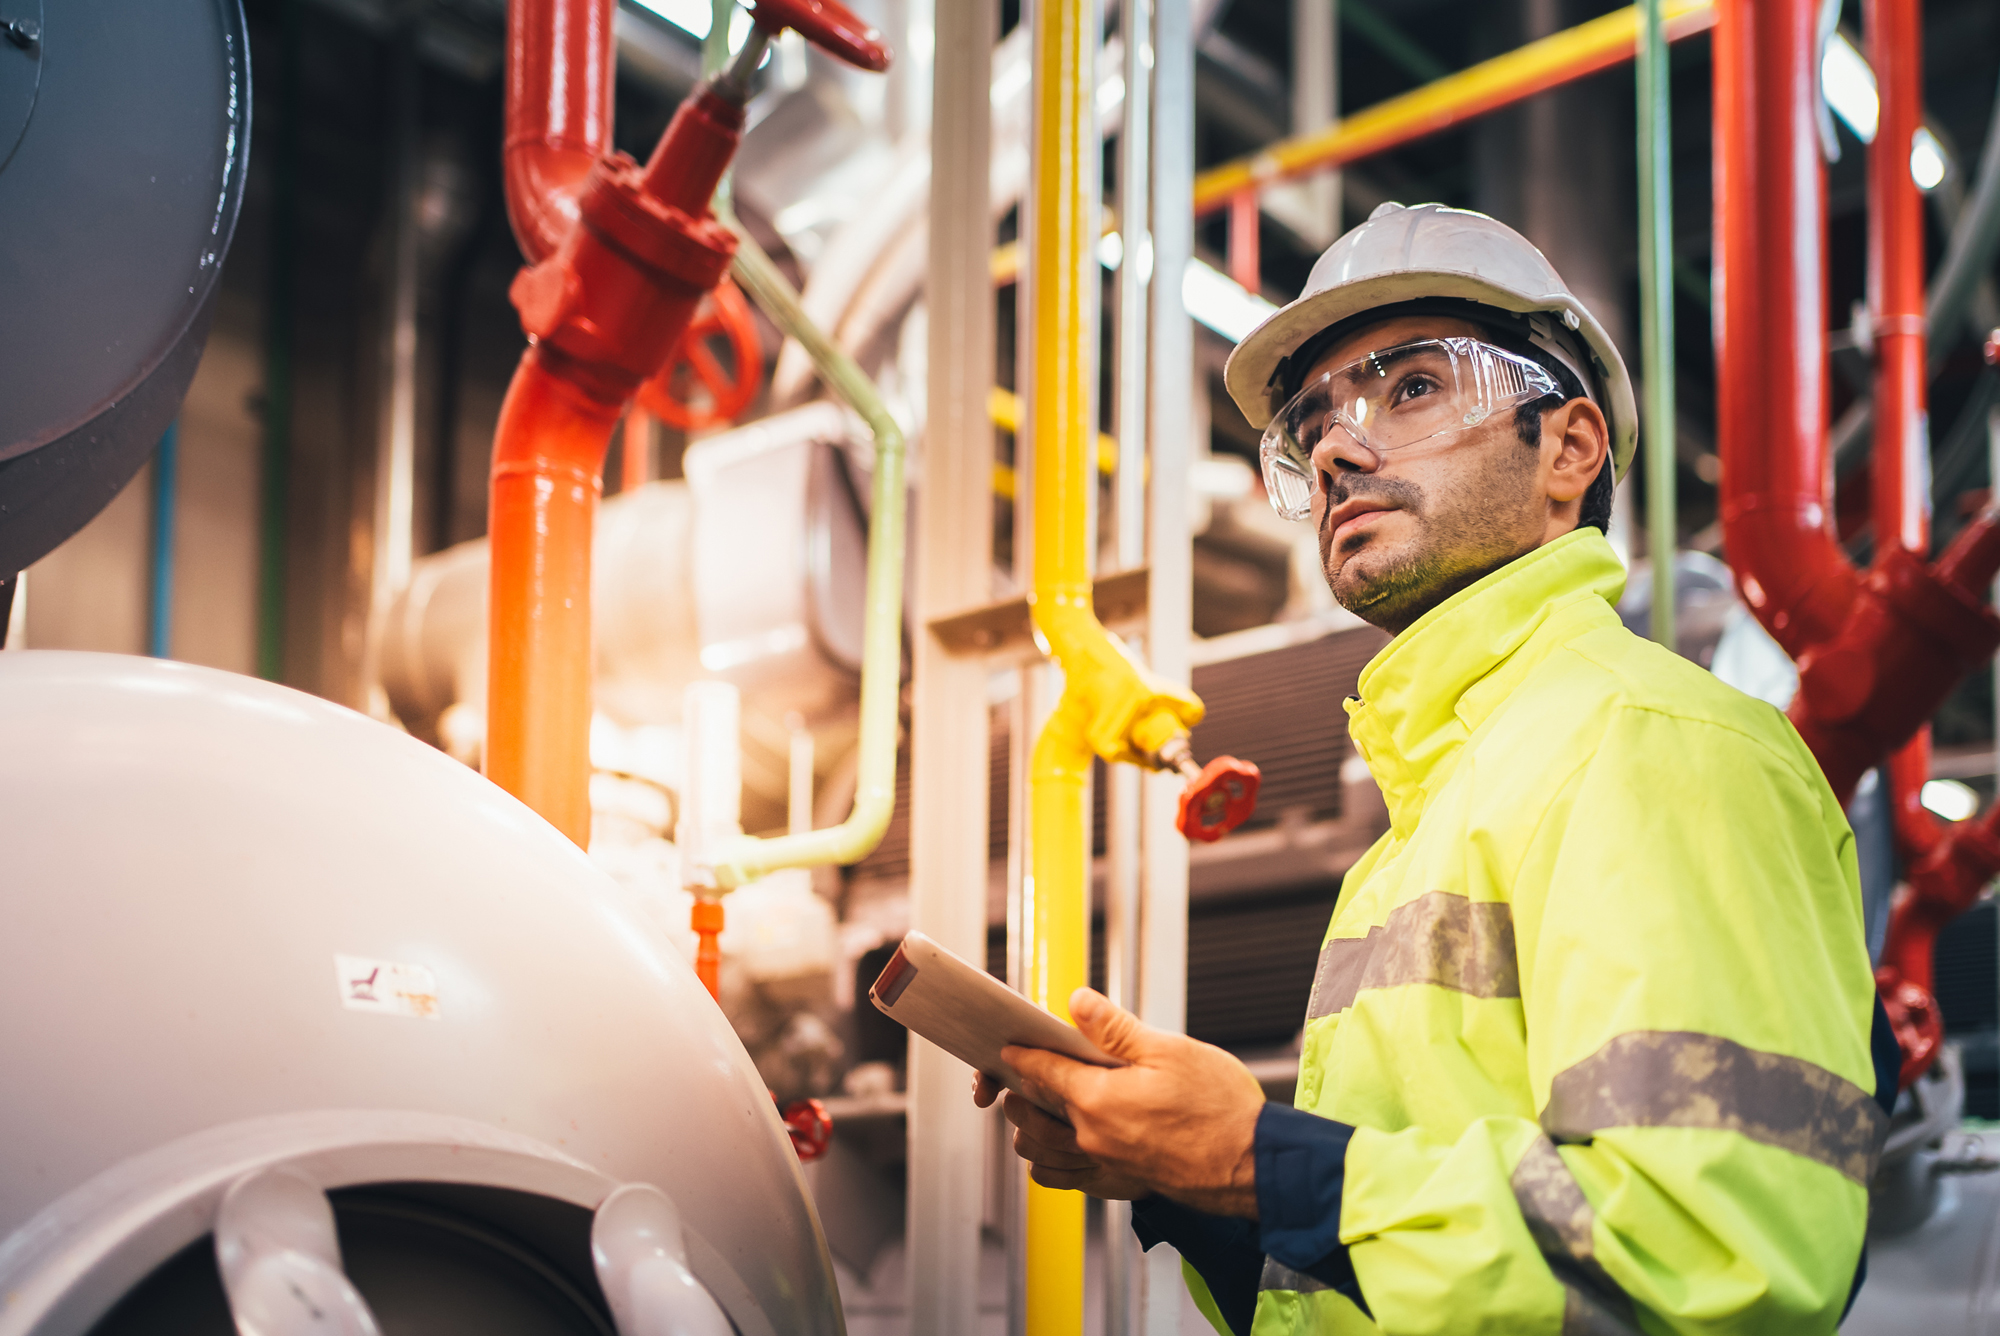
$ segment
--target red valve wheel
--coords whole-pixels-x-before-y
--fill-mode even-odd
[[[1255,764],[1230,756],[1213,759],[1184,790],[1180,800],[1177,825],[1184,837],[1192,841],[1215,842],[1244,822],[1253,813],[1262,774]]]
[[[879,73],[887,70],[892,56],[880,33],[834,0],[755,0],[753,14],[756,23],[773,37],[784,28],[793,28],[808,40],[852,66]]]
[[[811,1162],[823,1156],[830,1147],[833,1125],[831,1116],[819,1099],[803,1099],[784,1107],[781,1115],[791,1138],[794,1150],[801,1162]]]
[[[1943,1031],[1941,1014],[1931,994],[1919,985],[1902,978],[1891,968],[1877,970],[1877,983],[1887,1015],[1903,1056],[1899,1076],[1899,1089],[1907,1089],[1932,1065],[1942,1045]]]
[[[683,431],[703,431],[730,424],[751,404],[763,379],[764,360],[754,314],[740,290],[726,277],[705,299],[683,337],[660,370],[640,387],[637,398],[641,406],[664,422]]]

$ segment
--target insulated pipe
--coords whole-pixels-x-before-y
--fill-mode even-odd
[[[1825,181],[1817,128],[1819,41],[1817,0],[1718,0],[1714,39],[1715,213],[1715,318],[1718,442],[1725,485],[1721,508],[1725,548],[1746,602],[1789,654],[1796,657],[1840,630],[1853,599],[1858,578],[1838,546],[1828,505],[1825,254]]]
[[[901,623],[905,537],[905,439],[870,378],[806,316],[791,285],[759,246],[734,221],[738,241],[732,272],[785,334],[804,345],[821,377],[861,415],[875,438],[865,595],[858,779],[853,808],[847,820],[836,826],[766,839],[745,836],[719,843],[707,865],[695,870],[690,884],[726,891],[783,868],[853,863],[877,846],[893,812],[901,661]]]
[[[504,161],[508,217],[519,246],[530,264],[538,264],[557,250],[579,218],[579,202],[592,167],[612,147],[615,0],[511,0],[508,5]]]

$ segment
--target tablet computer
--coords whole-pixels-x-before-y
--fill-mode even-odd
[[[880,1011],[1015,1092],[1024,1093],[1018,1072],[1000,1059],[1001,1050],[1009,1045],[1045,1049],[1095,1066],[1114,1067],[1127,1065],[1102,1051],[1078,1031],[978,967],[951,953],[921,932],[908,933],[872,987],[869,996]]]

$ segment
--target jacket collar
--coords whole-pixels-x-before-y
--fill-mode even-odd
[[[1357,697],[1347,699],[1351,737],[1384,794],[1395,833],[1406,835],[1415,825],[1426,799],[1444,782],[1463,743],[1531,669],[1559,647],[1587,631],[1619,623],[1613,606],[1625,585],[1625,570],[1603,535],[1593,528],[1573,531],[1512,561],[1436,606],[1385,646],[1360,674]]]

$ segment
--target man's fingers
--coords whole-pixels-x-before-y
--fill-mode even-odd
[[[1017,1131],[1014,1140],[1014,1149],[1019,1157],[1033,1164],[1066,1170],[1086,1171],[1099,1168],[1098,1162],[1091,1157],[1078,1151],[1052,1146],[1039,1141],[1027,1132]]]
[[[975,1072],[973,1083],[973,1099],[976,1106],[983,1109],[991,1106],[1000,1095],[1003,1088],[993,1078],[982,1072]]]
[[[1046,1050],[1009,1046],[1002,1050],[1001,1059],[1015,1069],[1027,1085],[1047,1098],[1042,1102],[1055,1104],[1066,1110],[1069,1096],[1079,1076],[1086,1076],[1096,1069]]]
[[[1009,1092],[1002,1106],[1004,1116],[1017,1127],[1051,1144],[1071,1148],[1075,1147],[1075,1130],[1071,1125],[1053,1116],[1024,1096]]]
[[[1141,1058],[1152,1032],[1133,1014],[1092,989],[1079,987],[1072,995],[1069,1004],[1071,1017],[1084,1035],[1111,1056],[1134,1062]]]
[[[1061,1190],[1084,1190],[1095,1180],[1095,1171],[1076,1171],[1045,1167],[1040,1164],[1033,1164],[1030,1171],[1031,1177],[1036,1183],[1046,1188]]]

